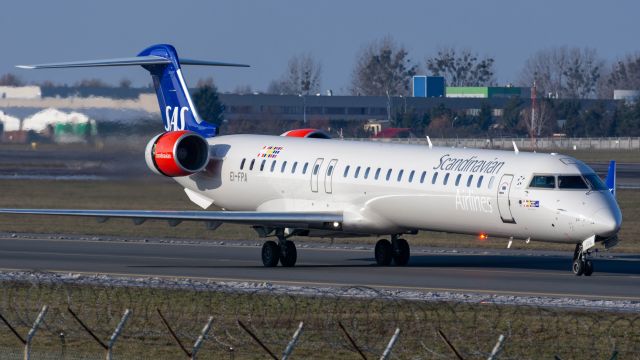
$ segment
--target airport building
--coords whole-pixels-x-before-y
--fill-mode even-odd
[[[339,96],[248,94],[219,94],[219,98],[226,108],[224,117],[228,121],[245,121],[262,123],[276,121],[297,121],[310,126],[348,127],[352,121],[366,127],[365,132],[376,134],[390,125],[388,120],[393,120],[398,114],[409,113],[419,117],[431,113],[432,109],[441,107],[470,116],[477,116],[483,107],[489,106],[496,121],[503,115],[505,107],[516,98],[519,106],[523,109],[530,106],[530,89],[515,87],[444,87],[444,79],[431,77],[415,77],[412,91],[416,96]],[[5,95],[0,100],[0,110],[2,110],[0,132],[14,131],[17,124],[48,108],[53,108],[69,114],[73,113],[77,119],[80,113],[91,119],[91,125],[84,125],[87,121],[70,121],[60,122],[51,117],[50,122],[54,128],[53,134],[61,134],[60,139],[73,139],[76,134],[95,133],[95,125],[92,121],[109,121],[130,122],[159,117],[157,99],[151,88],[137,88],[43,87],[31,86],[27,89],[17,88],[1,89]],[[592,103],[604,103],[607,108],[613,110],[621,100],[580,100],[584,107]],[[616,92],[618,97],[626,100],[637,99],[637,92]],[[54,125],[63,123],[67,125]]]

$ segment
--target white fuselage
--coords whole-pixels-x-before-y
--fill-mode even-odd
[[[205,171],[186,177],[174,178],[184,187],[225,210],[341,212],[344,217],[341,232],[351,234],[397,234],[411,231],[428,230],[561,242],[578,243],[594,235],[604,238],[614,235],[620,227],[621,213],[615,200],[609,191],[534,188],[529,186],[533,175],[585,175],[594,173],[588,166],[570,157],[562,155],[474,149],[445,148],[372,142],[365,142],[255,135],[228,135],[208,139],[212,158]]]

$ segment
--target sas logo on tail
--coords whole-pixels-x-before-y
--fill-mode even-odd
[[[165,111],[165,130],[170,131],[185,130],[186,119],[187,113],[191,110],[187,107],[176,107],[166,106]]]

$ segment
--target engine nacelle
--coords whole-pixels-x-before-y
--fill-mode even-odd
[[[209,143],[200,135],[191,131],[170,131],[158,135],[151,139],[147,145],[145,151],[145,158],[147,165],[153,172],[170,177],[174,177],[187,176],[201,171],[205,168],[209,161]]]
[[[331,137],[330,135],[321,130],[309,128],[299,129],[290,130],[280,135],[283,136],[290,137],[313,138],[330,139]]]

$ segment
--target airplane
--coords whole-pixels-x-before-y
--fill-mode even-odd
[[[96,217],[99,221],[111,218],[131,218],[137,225],[149,219],[164,220],[173,226],[183,221],[201,221],[213,230],[224,222],[251,225],[261,237],[277,239],[264,242],[261,255],[264,267],[295,266],[298,252],[291,236],[343,237],[352,236],[379,236],[374,251],[375,262],[381,266],[406,266],[410,258],[410,245],[402,236],[425,230],[523,240],[575,244],[572,268],[573,274],[590,276],[595,268],[589,256],[596,243],[602,243],[607,250],[617,244],[622,215],[615,198],[615,161],[611,163],[605,184],[588,165],[572,157],[559,154],[520,152],[514,144],[514,151],[439,147],[418,145],[336,140],[319,129],[295,129],[278,136],[243,134],[219,135],[217,127],[201,118],[193,104],[181,71],[181,65],[225,66],[242,67],[246,65],[179,58],[174,47],[165,43],[146,48],[135,57],[17,66],[32,69],[142,65],[151,74],[164,123],[164,131],[151,139],[145,148],[146,163],[153,173],[173,178],[183,188],[188,198],[203,210],[196,211],[104,210],[69,209],[0,209],[0,213]],[[213,206],[222,210],[206,210]]]

